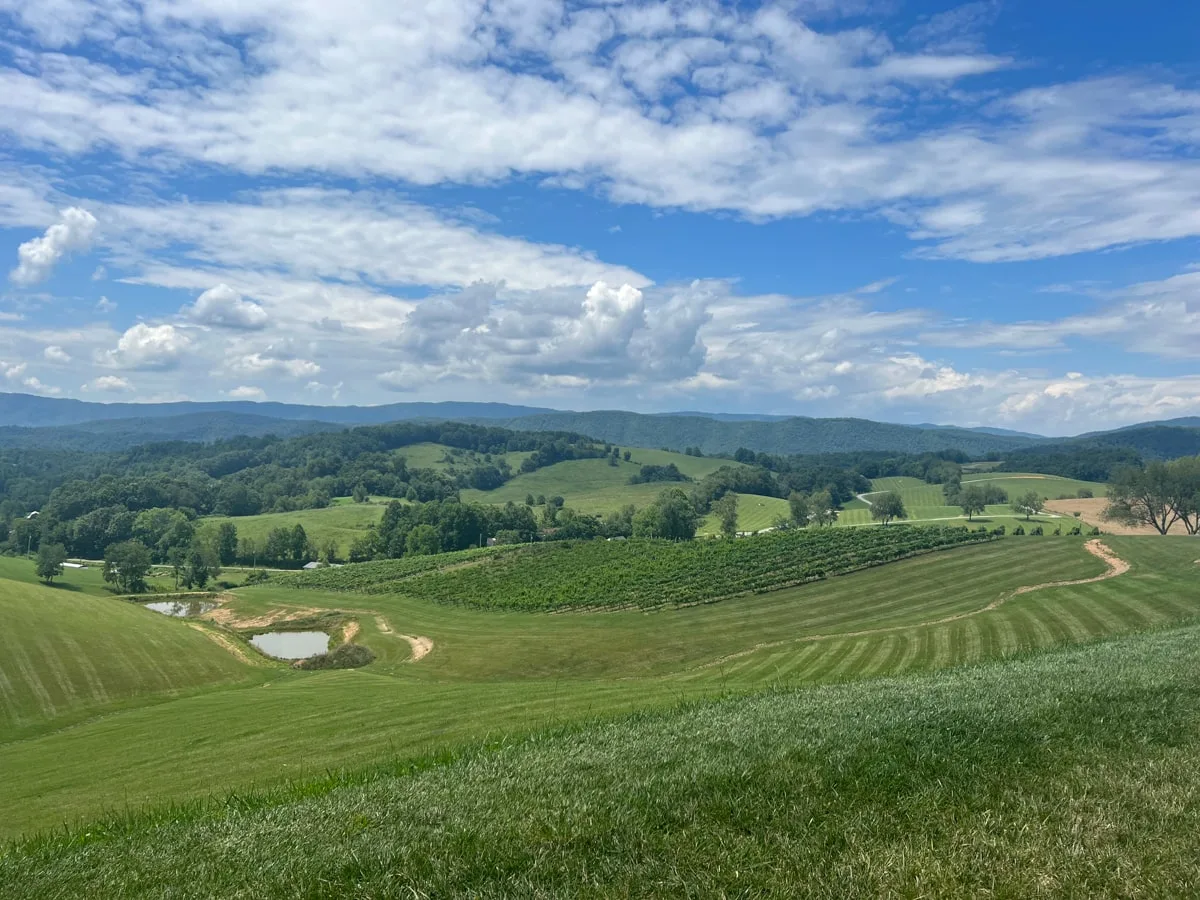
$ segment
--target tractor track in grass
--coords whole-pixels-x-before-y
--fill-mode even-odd
[[[395,633],[387,621],[383,616],[375,616],[377,629],[383,634],[393,634],[409,643],[412,655],[408,661],[414,663],[419,661],[431,652],[433,648],[433,641],[427,637]]]
[[[1107,572],[1089,578],[1024,585],[1003,594],[989,604],[976,610],[954,614],[930,621],[846,632],[836,632],[812,635],[760,643],[750,648],[727,655],[687,670],[692,671],[714,668],[751,655],[760,651],[790,645],[864,637],[939,626],[971,618],[996,609],[1015,597],[1045,589],[1090,584],[1114,578],[1129,571],[1130,565],[1099,539],[1092,539],[1085,543],[1084,548],[1107,565]]]

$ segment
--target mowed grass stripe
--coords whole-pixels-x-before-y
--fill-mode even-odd
[[[354,596],[353,606],[385,617],[395,632],[430,636],[436,651],[419,664],[388,664],[356,673],[296,673],[273,669],[269,688],[230,689],[109,715],[94,722],[0,747],[0,771],[18,775],[0,781],[0,808],[14,813],[0,825],[8,834],[131,800],[197,797],[219,784],[228,790],[389,756],[404,756],[471,739],[583,716],[646,707],[716,692],[749,690],[782,680],[800,683],[868,672],[889,673],[876,659],[886,656],[895,671],[929,669],[939,658],[937,631],[980,628],[980,656],[996,649],[1020,650],[1050,643],[1054,632],[1038,627],[1044,605],[1084,602],[1183,614],[1196,594],[1195,542],[1133,538],[1112,544],[1135,568],[1116,580],[1021,595],[1003,606],[947,625],[915,627],[857,638],[795,641],[813,630],[813,612],[831,616],[840,608],[846,631],[878,627],[881,601],[893,598],[899,585],[920,615],[952,596],[957,609],[974,614],[997,596],[1021,584],[1092,576],[1104,568],[1075,539],[1013,539],[900,562],[796,589],[698,607],[645,614],[632,612],[559,615],[502,614],[444,606],[398,596]],[[271,609],[286,594],[294,605],[339,608],[348,597],[269,587],[247,593],[236,603],[248,613]],[[388,637],[364,628],[368,643]],[[884,621],[904,616],[900,608],[883,614]]]
[[[23,734],[28,729],[52,727],[57,717],[101,708],[113,702],[195,689],[204,686],[232,684],[249,676],[246,665],[183,623],[120,600],[8,580],[0,580],[0,674],[0,711],[0,742]]]

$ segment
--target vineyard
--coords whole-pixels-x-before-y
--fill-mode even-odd
[[[359,563],[346,566],[320,568],[293,574],[273,576],[272,583],[282,586],[301,589],[343,592],[377,592],[380,585],[390,585],[418,575],[453,567],[499,554],[515,552],[518,548],[510,546],[476,548],[432,555],[424,555]]]
[[[355,589],[375,593],[400,593],[437,602],[485,608],[533,611],[634,607],[647,609],[711,602],[740,594],[772,590],[837,575],[918,554],[990,539],[988,535],[957,528],[896,527],[869,529],[820,529],[780,532],[735,541],[713,540],[674,543],[659,541],[593,542],[559,542],[528,547],[487,560],[483,564],[370,583],[352,567],[332,571],[324,585],[331,588],[340,575]]]

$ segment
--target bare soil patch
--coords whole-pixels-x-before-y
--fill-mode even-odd
[[[1052,500],[1045,503],[1046,510],[1068,517],[1074,517],[1075,511],[1080,513],[1079,520],[1096,527],[1107,533],[1115,535],[1158,535],[1158,531],[1149,525],[1139,526],[1127,526],[1118,522],[1105,520],[1102,514],[1108,502],[1105,498],[1089,498],[1085,499]],[[1170,534],[1186,534],[1182,523],[1177,523],[1169,530]]]
[[[398,636],[406,640],[410,645],[412,654],[409,662],[416,662],[420,660],[430,653],[433,648],[433,643],[431,639],[421,636],[413,636],[400,634]]]
[[[260,616],[240,618],[232,609],[222,606],[205,614],[203,618],[225,627],[235,629],[256,629],[293,621],[321,614],[324,610],[310,607],[298,608],[276,608]]]

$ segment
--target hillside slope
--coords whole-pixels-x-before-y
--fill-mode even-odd
[[[1188,896],[1200,875],[1193,839],[1200,817],[1200,700],[1192,675],[1200,665],[1200,629],[1191,627],[923,677],[898,678],[729,699],[491,746],[413,768],[398,766],[208,807],[174,808],[83,833],[57,834],[0,852],[0,878],[10,897],[83,896],[642,896],[647,894],[703,896]]]

